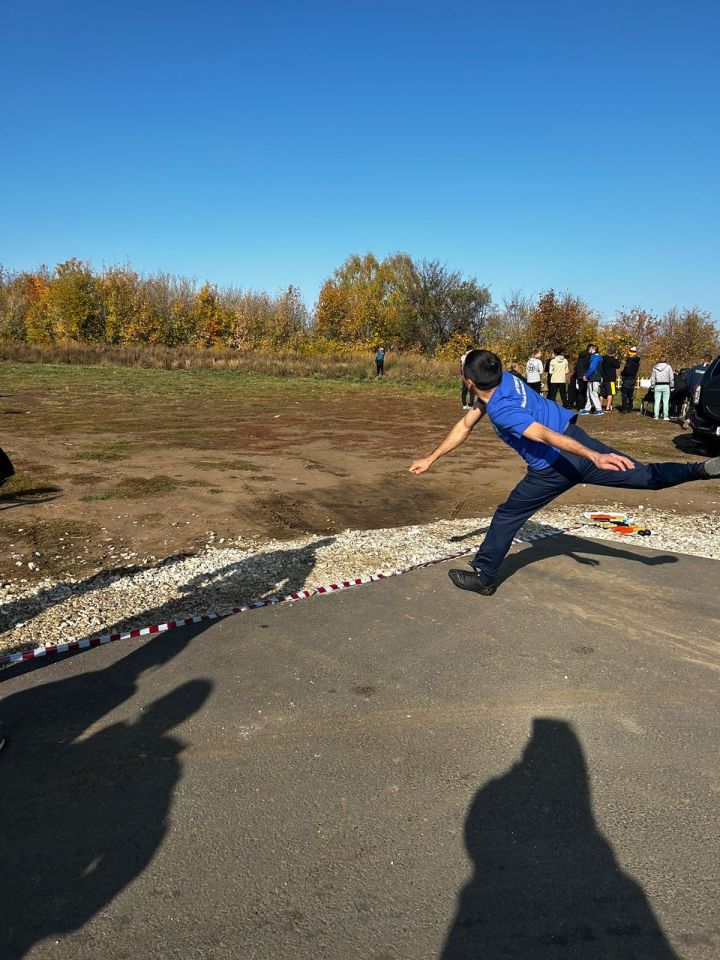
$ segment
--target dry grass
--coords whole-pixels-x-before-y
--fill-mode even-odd
[[[209,487],[209,482],[198,479],[179,479],[163,475],[157,475],[149,478],[140,476],[124,478],[104,493],[81,498],[86,501],[107,500],[134,500],[168,495],[184,487]]]
[[[228,349],[175,348],[141,345],[57,344],[42,346],[19,343],[12,344],[2,343],[0,347],[0,362],[117,367],[136,367],[169,370],[211,369],[289,378],[335,379],[359,382],[376,380],[376,373],[372,352],[360,351],[346,355],[320,355],[297,352],[244,352]],[[429,359],[419,355],[390,353],[385,360],[385,380],[389,385],[398,384],[414,386],[422,390],[457,388],[458,380],[457,364],[451,362]]]
[[[262,468],[250,461],[242,460],[233,460],[210,459],[206,460],[199,460],[192,463],[193,467],[200,470],[206,470],[250,472],[259,472]]]
[[[130,441],[122,440],[110,442],[106,444],[94,445],[90,447],[77,451],[72,458],[75,461],[81,461],[86,460],[90,461],[107,462],[125,459],[129,456],[136,445]]]

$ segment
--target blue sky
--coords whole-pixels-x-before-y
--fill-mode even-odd
[[[163,270],[248,288],[274,290],[293,282],[312,303],[323,279],[350,253],[406,251],[417,257],[438,258],[489,285],[496,300],[516,289],[531,295],[552,286],[582,296],[607,315],[636,303],[661,312],[671,306],[699,306],[720,317],[719,243],[720,71],[716,54],[720,4],[713,2],[487,2],[242,2],[145,0],[118,3],[0,0],[0,82],[4,95],[0,157],[0,264],[19,269],[79,256],[98,264],[129,260],[142,271]]]

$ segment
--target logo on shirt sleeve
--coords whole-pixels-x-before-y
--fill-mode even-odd
[[[514,385],[516,393],[521,397],[521,407],[524,408],[527,406],[527,393],[525,385],[518,377],[513,377]]]

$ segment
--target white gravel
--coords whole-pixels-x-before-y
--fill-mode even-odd
[[[82,580],[45,580],[32,584],[12,582],[0,585],[0,647],[4,652],[146,626],[207,612],[222,614],[254,600],[436,560],[463,549],[469,552],[482,538],[490,518],[437,521],[426,525],[363,531],[347,531],[325,537],[312,536],[286,541],[218,541],[216,534],[208,530],[208,545],[196,556],[141,563],[122,574],[104,573]],[[682,517],[648,509],[635,511],[632,518],[652,528],[652,537],[623,537],[584,522],[582,510],[623,510],[618,504],[602,503],[569,509],[552,508],[541,513],[523,529],[525,533],[547,532],[548,525],[567,528],[573,534],[617,541],[627,541],[636,546],[720,559],[720,516],[707,514]]]

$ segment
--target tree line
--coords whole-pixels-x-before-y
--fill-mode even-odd
[[[648,360],[664,353],[677,366],[688,365],[704,352],[720,352],[720,334],[709,313],[697,308],[672,308],[660,316],[640,307],[619,311],[607,321],[578,296],[548,290],[533,299],[517,293],[495,304],[488,286],[435,260],[415,260],[402,252],[380,260],[370,253],[349,256],[323,284],[313,310],[309,310],[293,285],[275,294],[217,286],[163,273],[141,274],[125,263],[96,270],[87,262],[72,258],[54,267],[12,272],[0,268],[0,341],[46,345],[61,343],[147,344],[169,347],[228,348],[246,351],[283,350],[340,355],[378,347],[443,359],[454,359],[471,344],[488,346],[506,360],[525,360],[536,348],[562,348],[570,357],[589,342],[622,355],[631,344]]]

